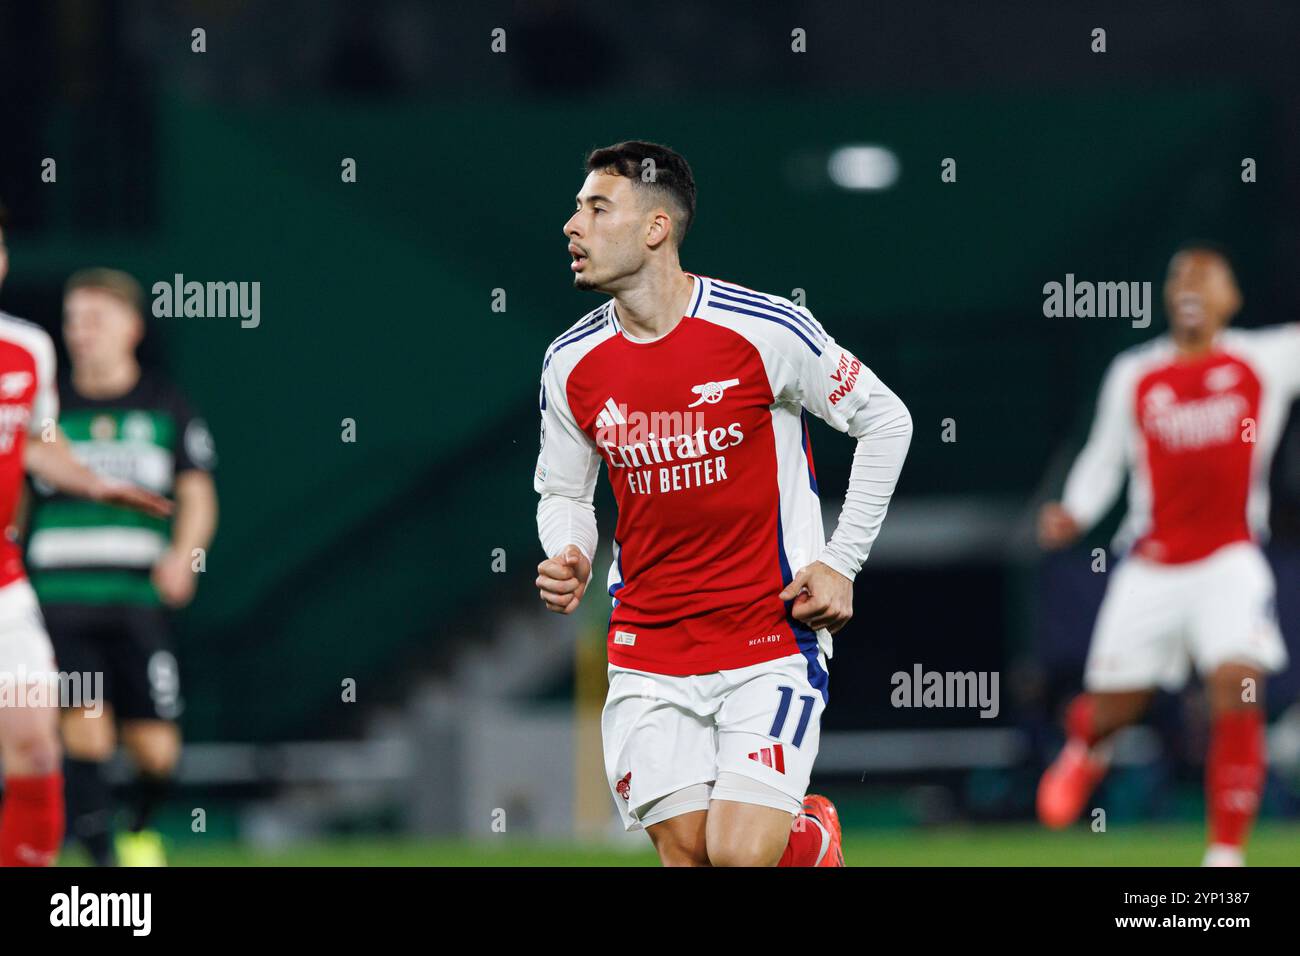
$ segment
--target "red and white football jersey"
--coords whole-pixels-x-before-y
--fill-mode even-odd
[[[1161,563],[1181,563],[1198,560],[1231,543],[1267,537],[1269,467],[1291,403],[1300,393],[1300,323],[1262,329],[1221,331],[1209,353],[1193,359],[1180,358],[1168,335],[1120,353],[1106,373],[1091,434],[1067,481],[1062,504],[1083,527],[1090,527],[1109,509],[1127,470],[1129,477],[1128,513],[1115,542],[1120,549],[1133,545],[1133,554]]]
[[[24,475],[23,452],[29,429],[40,430],[45,422],[58,422],[58,400],[55,379],[55,352],[51,337],[36,325],[0,312],[0,528],[5,529],[0,544],[0,587],[25,576],[13,522],[23,486]]]
[[[819,636],[792,617],[778,594],[797,570],[821,557],[826,541],[804,409],[844,432],[879,380],[860,360],[836,344],[809,312],[786,299],[694,274],[690,310],[670,332],[654,340],[631,339],[621,328],[612,299],[599,306],[551,344],[544,362],[540,397],[543,433],[534,489],[589,502],[603,461],[619,508],[608,591],[614,600],[608,635],[609,661],[615,665],[671,675],[698,674],[745,666],[802,652],[815,670]],[[819,635],[827,650],[829,633]]]

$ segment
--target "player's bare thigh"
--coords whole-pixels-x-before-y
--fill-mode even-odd
[[[646,830],[664,866],[711,866],[706,847],[706,822],[708,811],[698,810],[687,812],[648,826]]]
[[[786,810],[727,800],[714,800],[707,811],[689,811],[646,828],[663,866],[775,866],[782,856],[789,839],[791,816]]]
[[[707,815],[705,841],[710,864],[714,866],[739,866],[756,867],[775,866],[779,861],[790,839],[792,816],[787,810],[750,803],[716,799],[711,802]]]

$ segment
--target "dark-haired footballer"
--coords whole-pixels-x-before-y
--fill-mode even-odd
[[[610,686],[602,722],[607,780],[627,830],[646,829],[664,865],[844,866],[838,817],[829,799],[806,794],[826,704],[831,638],[852,616],[853,583],[880,528],[910,442],[912,423],[905,405],[855,356],[837,344],[808,311],[784,298],[681,270],[678,250],[695,216],[696,188],[688,163],[667,147],[634,140],[591,152],[574,213],[565,225],[575,287],[610,297],[553,342],[544,356],[540,399],[542,438],[535,476],[539,533],[546,554],[536,582],[547,608],[567,615],[579,605],[590,579],[598,534],[592,504],[597,472],[604,463],[619,509],[607,586],[614,603],[607,635]],[[808,410],[858,441],[844,508],[830,543],[825,538],[805,415]]]
[[[143,291],[131,275],[111,269],[89,269],[73,274],[66,286],[63,332],[70,359],[70,374],[59,382],[62,425],[78,458],[99,474],[133,482],[176,499],[171,521],[134,514],[111,505],[79,503],[36,481],[27,556],[60,666],[73,673],[104,673],[103,714],[67,707],[62,714],[69,836],[81,842],[97,865],[163,865],[165,858],[161,838],[151,826],[154,812],[167,794],[181,748],[178,718],[182,709],[177,662],[171,646],[169,610],[189,604],[197,585],[195,550],[208,548],[216,526],[217,502],[212,475],[215,459],[209,430],[176,387],[156,373],[142,371],[135,354],[144,332]],[[125,825],[115,834],[112,796],[103,769],[121,739],[136,768]]]
[[[1108,769],[1110,735],[1141,717],[1157,688],[1180,689],[1193,663],[1207,685],[1212,721],[1206,776],[1208,830],[1205,866],[1240,866],[1263,786],[1266,760],[1262,695],[1266,674],[1284,669],[1288,657],[1277,625],[1274,577],[1258,543],[1267,536],[1269,463],[1283,431],[1289,405],[1300,393],[1300,323],[1248,331],[1226,328],[1243,301],[1227,255],[1211,244],[1189,243],[1172,256],[1163,288],[1170,332],[1119,354],[1105,375],[1090,436],[1069,474],[1062,501],[1045,504],[1039,519],[1039,538],[1047,549],[1066,546],[1106,515],[1128,476],[1128,513],[1114,546],[1126,555],[1112,573],[1095,626],[1084,677],[1085,690],[1068,706],[1066,747],[1041,779],[1036,800],[1040,819],[1051,828],[1063,827],[1076,820]]]

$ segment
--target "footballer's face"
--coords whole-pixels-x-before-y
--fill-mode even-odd
[[[7,275],[9,263],[5,234],[3,228],[0,228],[0,285],[2,285]]]
[[[142,320],[132,307],[109,291],[93,288],[78,288],[69,293],[65,299],[63,333],[69,355],[74,365],[81,364],[99,367],[109,367],[132,358],[143,331]]]
[[[645,240],[650,219],[641,191],[627,178],[598,171],[590,172],[576,198],[576,210],[564,226],[564,234],[568,237],[575,288],[600,291],[616,291],[620,279],[636,273],[644,264],[648,251]]]
[[[1170,263],[1164,289],[1165,303],[1171,329],[1176,334],[1195,336],[1212,335],[1225,325],[1240,308],[1241,296],[1231,269],[1223,257],[1210,250],[1191,249],[1176,254]]]

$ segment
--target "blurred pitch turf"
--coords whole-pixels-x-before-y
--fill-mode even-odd
[[[845,832],[845,854],[849,866],[1197,866],[1203,853],[1203,828],[1193,825],[1114,826],[1106,833],[1093,833],[1084,826],[1057,834],[1030,825],[998,826],[922,830],[858,830]],[[651,850],[625,850],[515,841],[502,834],[498,842],[431,841],[355,838],[294,846],[279,850],[257,850],[232,843],[205,844],[194,840],[168,846],[169,863],[175,866],[613,866],[656,866],[658,861]],[[1255,866],[1300,866],[1300,823],[1270,823],[1259,826],[1249,849],[1248,861]],[[80,858],[69,852],[64,865],[75,865]]]

